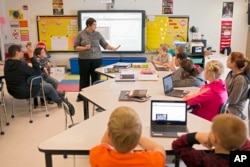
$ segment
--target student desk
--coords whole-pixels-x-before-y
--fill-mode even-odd
[[[102,75],[106,76],[108,78],[115,78],[115,75],[120,73],[111,73],[105,72],[105,69],[108,68],[112,68],[114,64],[112,64],[107,66],[96,68],[95,70],[96,72],[101,74]],[[172,73],[172,71],[156,71],[158,77],[162,77],[167,75],[168,74]],[[149,69],[155,69],[154,65],[150,62],[145,62],[147,63],[132,63],[130,64],[136,65],[147,64],[148,66],[148,70]],[[129,71],[137,72],[141,69],[147,69],[147,68],[136,68],[130,67],[132,68],[125,68],[120,70],[125,71],[131,70]]]
[[[114,79],[111,79],[95,85],[85,88],[80,92],[80,96],[84,99],[83,102],[84,106],[83,104],[84,120],[85,120],[89,118],[89,102],[103,109],[108,110],[113,110],[115,106],[126,105],[130,105],[132,104],[134,108],[135,107],[142,105],[149,104],[149,102],[140,103],[138,102],[126,102],[122,101],[122,102],[118,101],[118,98],[121,90],[148,89],[148,94],[152,97],[149,99],[161,99],[182,100],[179,98],[177,98],[166,96],[164,94],[162,79],[162,78],[157,79],[159,80],[153,81],[146,81],[124,82],[115,82]],[[199,88],[195,87],[189,87],[187,88],[175,88],[178,89],[184,89],[188,90],[192,92],[196,92]]]
[[[43,142],[39,146],[39,150],[45,154],[45,159],[46,167],[53,167],[52,160],[52,155],[89,155],[89,150],[94,146],[99,144],[107,126],[108,119],[110,115],[111,111],[106,111],[99,114],[61,133]],[[148,105],[144,107],[145,103],[141,103],[140,107],[134,107],[135,105],[130,104],[131,108],[136,108],[142,122],[143,128],[142,133],[144,136],[152,138],[155,141],[161,144],[165,149],[167,154],[173,154],[171,146],[172,141],[176,138],[150,137],[149,117],[150,113],[150,109]],[[211,122],[208,121],[189,113],[188,114],[188,128],[190,132],[199,131],[209,131],[210,129]],[[135,149],[141,149],[139,146]],[[196,147],[202,149],[201,146]]]

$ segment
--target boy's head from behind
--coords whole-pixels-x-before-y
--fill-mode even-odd
[[[126,153],[130,151],[136,147],[139,141],[141,135],[141,131],[142,127],[141,126],[141,122],[138,115],[137,114],[132,108],[124,106],[123,106],[116,108],[112,113],[109,119],[108,126],[108,134],[111,140],[114,147],[118,152],[122,153]]]
[[[245,124],[241,119],[236,116],[232,114],[220,114],[216,116],[215,116],[212,121],[213,122],[212,125],[211,129],[213,134],[217,137],[218,143],[221,147],[229,151],[232,150],[237,149],[244,143],[247,138],[247,130]]]

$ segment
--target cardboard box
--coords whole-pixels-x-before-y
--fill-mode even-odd
[[[54,74],[58,75],[61,74],[65,74],[67,71],[67,66],[65,65],[57,65],[56,67],[52,67],[51,69],[51,73]]]
[[[56,74],[65,74],[67,71],[67,66],[65,65],[56,65]]]

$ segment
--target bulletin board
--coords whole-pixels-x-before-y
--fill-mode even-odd
[[[159,47],[161,43],[165,43],[169,45],[170,49],[174,49],[174,45],[173,45],[175,41],[186,42],[188,41],[189,20],[189,16],[177,16],[157,15],[148,15],[146,19],[146,50],[150,52],[151,51],[153,52],[158,50]]]
[[[64,52],[70,51],[74,51],[74,40],[78,32],[77,17],[78,16],[37,16],[37,21],[38,41],[41,41],[46,43],[46,47],[48,51],[66,51]]]

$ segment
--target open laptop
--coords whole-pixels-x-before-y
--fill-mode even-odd
[[[164,66],[158,65],[152,62],[152,63],[157,71],[169,71],[169,68]]]
[[[151,100],[151,125],[150,123],[151,131],[151,136],[160,137],[178,137],[180,134],[188,132],[187,127],[187,105],[186,101],[177,101],[157,100]]]
[[[183,97],[189,93],[189,91],[185,90],[174,89],[173,85],[173,81],[172,74],[170,74],[164,77],[163,78],[163,83],[164,91],[165,95],[174,97],[178,97],[182,98]]]

